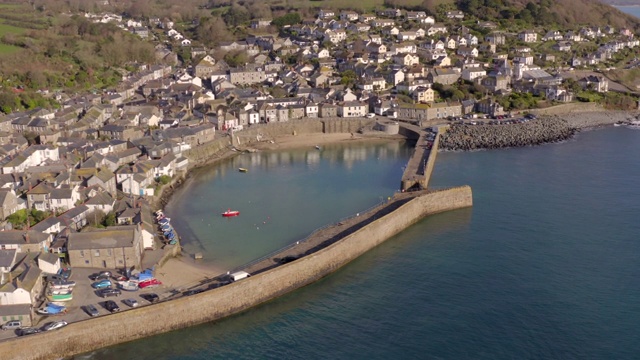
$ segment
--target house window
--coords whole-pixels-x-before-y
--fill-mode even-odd
[[[118,261],[119,264],[123,264],[123,260],[121,259],[119,260]]]
[[[112,249],[107,249],[108,256],[112,256]]]
[[[89,265],[89,260],[85,260],[85,264],[88,265]]]
[[[100,255],[100,251],[96,249],[95,252],[95,257],[99,257]]]
[[[84,252],[82,249],[80,252],[80,257],[84,257]]]

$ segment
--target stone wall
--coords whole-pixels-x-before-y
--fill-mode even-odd
[[[215,139],[215,140],[193,148],[189,150],[184,152],[184,156],[189,160],[189,169],[195,166],[199,166],[209,161],[224,150],[229,148],[231,145],[231,137],[223,137]]]
[[[559,115],[577,112],[585,112],[602,111],[606,110],[596,103],[590,103],[579,102],[575,103],[570,103],[553,106],[546,108],[525,110],[531,113],[538,115]]]
[[[470,186],[455,188],[427,193],[414,198],[397,209],[322,250],[292,262],[237,282],[199,294],[153,305],[71,324],[59,330],[0,342],[0,354],[7,359],[54,359],[94,350],[100,348],[222,318],[245,310],[311,283],[329,274],[428,215],[451,210],[472,206],[472,194]]]
[[[319,118],[315,119],[310,119],[298,120],[280,123],[258,124],[234,133],[234,146],[248,146],[257,141],[265,141],[272,140],[279,136],[286,135],[322,133],[355,133],[364,128],[372,127],[375,123],[375,119],[357,118],[346,119],[342,118]]]
[[[424,172],[425,172],[424,187],[427,188],[436,162],[437,155],[439,147],[440,131],[436,135],[435,139],[430,150]]]

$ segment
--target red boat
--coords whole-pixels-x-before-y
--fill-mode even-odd
[[[236,211],[234,210],[229,209],[221,214],[223,215],[221,216],[226,217],[232,217],[237,216],[241,213],[238,211]]]
[[[138,287],[142,289],[143,288],[149,288],[156,287],[162,284],[160,281],[154,278],[146,280],[145,280],[138,283]]]

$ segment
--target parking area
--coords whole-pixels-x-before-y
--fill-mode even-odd
[[[35,313],[33,327],[41,327],[48,322],[55,321],[64,320],[70,323],[92,318],[84,307],[88,305],[94,305],[100,316],[111,314],[104,304],[109,300],[114,300],[120,309],[120,312],[132,309],[132,307],[126,304],[125,299],[135,299],[139,306],[146,306],[152,303],[142,297],[146,294],[157,294],[159,302],[177,293],[175,290],[167,289],[163,284],[156,287],[141,289],[134,291],[122,291],[121,295],[112,297],[103,298],[99,296],[99,291],[90,286],[94,281],[89,277],[102,271],[109,270],[114,276],[120,273],[113,269],[74,268],[71,273],[69,280],[77,283],[73,288],[73,299],[69,301],[55,303],[66,306],[67,312],[61,315],[53,315],[47,316],[36,314]],[[6,331],[0,331],[0,340],[16,336],[15,331],[8,330]],[[34,307],[35,309],[45,307],[49,301],[45,297]],[[111,278],[113,284],[112,288],[117,288],[117,282]]]

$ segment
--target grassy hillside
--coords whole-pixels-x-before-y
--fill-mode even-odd
[[[636,30],[640,30],[640,20],[624,13],[615,8],[595,0],[539,0],[535,1],[525,0],[458,0],[456,4],[460,9],[484,20],[497,20],[519,22],[523,24],[528,24],[553,28],[574,28],[580,26],[600,26],[611,25],[617,28],[627,27]]]

